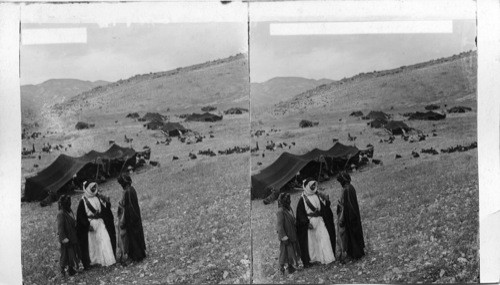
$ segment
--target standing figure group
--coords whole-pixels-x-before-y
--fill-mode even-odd
[[[109,198],[99,193],[97,182],[84,182],[83,186],[84,194],[78,204],[76,219],[71,209],[71,198],[64,194],[59,200],[59,212],[57,216],[59,241],[61,245],[61,257],[60,262],[61,272],[64,276],[67,271],[70,276],[75,274],[81,262],[85,271],[96,265],[107,266],[115,264],[117,259],[121,261],[127,256],[132,261],[139,261],[145,258],[145,242],[141,216],[136,191],[131,185],[132,181],[128,174],[121,174],[118,180],[124,191],[118,209],[118,220],[115,228],[115,223]]]
[[[281,193],[278,198],[277,227],[278,236],[280,241],[280,253],[279,257],[280,271],[284,274],[286,265],[289,273],[293,273],[301,258],[304,269],[316,264],[328,264],[336,260],[336,252],[337,239],[333,213],[330,200],[328,196],[317,191],[317,182],[312,179],[305,179],[303,183],[303,191],[297,204],[296,217],[294,215],[290,205],[291,201],[289,193]],[[348,173],[342,171],[337,178],[342,187],[342,193],[337,206],[339,253],[337,258],[343,263],[347,255],[352,259],[358,259],[364,256],[364,242],[359,209],[355,189],[350,183],[351,179]]]

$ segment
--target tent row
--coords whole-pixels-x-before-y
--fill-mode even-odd
[[[98,152],[93,150],[80,157],[73,157],[62,154],[50,165],[32,177],[26,178],[25,189],[23,201],[41,201],[51,193],[61,193],[75,186],[75,184],[79,186],[86,180],[96,179],[98,175],[105,178],[116,176],[124,169],[129,166],[135,167],[136,157],[137,152],[131,148],[124,148],[114,144],[106,152]]]
[[[360,150],[354,146],[347,146],[337,142],[334,146],[327,150],[321,150],[316,148],[302,155],[297,155],[285,152],[280,155],[277,160],[267,167],[263,169],[257,174],[251,177],[251,199],[258,199],[265,198],[271,194],[272,190],[279,190],[289,182],[296,177],[298,173],[305,178],[308,176],[317,175],[317,170],[321,168],[319,160],[324,158],[325,166],[332,173],[345,169],[354,162],[359,161]]]

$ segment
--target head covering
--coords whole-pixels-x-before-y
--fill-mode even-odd
[[[351,182],[351,178],[349,174],[345,171],[341,171],[338,175],[337,180],[342,185],[343,185],[347,184]]]
[[[131,178],[128,173],[121,173],[117,179],[119,184],[123,186],[130,185],[132,184],[132,182]]]
[[[64,210],[68,212],[71,212],[71,199],[70,197],[66,195],[63,195],[59,198],[58,203],[59,210],[63,209]]]
[[[280,193],[278,199],[278,207],[280,207],[288,209],[290,208],[290,201],[286,199],[290,197],[291,196],[287,193]]]
[[[90,197],[94,197],[97,193],[97,183],[95,182],[89,182],[85,181],[83,184],[83,188],[85,195],[86,196],[90,198]],[[95,186],[95,190],[93,189]]]
[[[317,188],[317,183],[314,179],[310,178],[308,178],[303,181],[303,185],[302,186],[304,190],[304,193],[309,196],[310,195],[316,194]]]

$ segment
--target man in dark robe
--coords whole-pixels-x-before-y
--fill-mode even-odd
[[[81,260],[85,270],[90,269],[90,260],[88,239],[88,235],[90,228],[90,224],[86,210],[83,197],[79,202],[77,210],[77,235],[78,237],[81,255]],[[116,247],[116,234],[114,224],[114,218],[111,210],[111,206],[110,202],[108,198],[102,195],[97,195],[101,202],[101,205],[103,205],[102,210],[100,216],[103,220],[106,229],[110,237],[111,244],[113,248],[113,252],[115,255]],[[85,184],[88,182],[84,182],[84,186]]]
[[[131,185],[132,181],[129,175],[124,173],[118,177],[118,181],[124,190],[122,198],[120,202],[120,207],[123,207],[123,213],[124,217],[123,222],[120,226],[121,229],[125,229],[128,242],[128,248],[127,252],[130,259],[134,261],[140,261],[146,257],[146,248],[142,223],[142,220],[136,190]]]
[[[365,254],[364,250],[365,246],[359,208],[355,188],[350,184],[351,178],[349,174],[343,171],[338,175],[337,179],[342,186],[342,195],[340,200],[342,206],[337,210],[343,211],[341,220],[339,220],[339,228],[345,228],[345,250],[348,256],[354,259],[358,259],[364,256]]]
[[[302,195],[299,199],[297,206],[296,215],[297,235],[300,248],[301,257],[304,267],[307,268],[311,266],[311,260],[309,255],[308,242],[308,232],[312,227],[309,222],[309,216],[307,213],[305,205],[304,197]],[[314,195],[318,196],[321,203],[321,209],[319,210],[319,214],[322,218],[329,235],[333,253],[335,253],[336,241],[334,222],[333,212],[330,208],[330,202],[325,195],[314,190]],[[305,180],[307,182],[312,181],[310,178]]]

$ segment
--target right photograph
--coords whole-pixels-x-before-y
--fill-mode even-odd
[[[251,173],[252,283],[479,283],[478,205],[477,100],[477,44],[475,11],[461,15],[453,14],[437,17],[406,20],[393,16],[371,16],[358,19],[347,16],[337,19],[318,13],[316,17],[307,17],[308,10],[285,4],[281,10],[274,6],[279,4],[250,3],[249,46],[251,118]],[[296,11],[300,11],[300,17],[273,15],[267,11]]]

